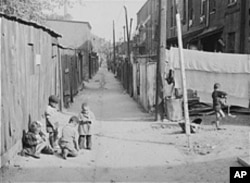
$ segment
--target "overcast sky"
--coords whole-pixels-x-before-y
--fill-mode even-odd
[[[83,5],[77,5],[72,8],[68,8],[68,12],[72,15],[74,20],[83,21],[87,21],[91,24],[92,28],[92,33],[109,41],[112,41],[113,37],[113,27],[112,29],[113,20],[115,21],[116,37],[117,42],[121,37],[123,40],[123,27],[125,24],[125,15],[124,4],[127,8],[128,14],[128,21],[130,21],[130,18],[133,18],[133,31],[136,27],[136,20],[137,22],[136,14],[147,0],[82,0]]]

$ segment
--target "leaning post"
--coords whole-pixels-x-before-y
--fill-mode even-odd
[[[185,127],[185,131],[188,138],[188,147],[190,147],[190,124],[189,117],[188,104],[187,93],[186,82],[185,67],[184,63],[183,48],[182,35],[181,30],[181,26],[180,15],[177,11],[176,17],[177,29],[178,40],[179,54],[179,60],[181,69],[182,87],[183,92],[184,106],[184,111]]]

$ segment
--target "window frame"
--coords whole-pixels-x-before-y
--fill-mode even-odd
[[[237,0],[228,0],[228,7],[233,6],[237,4]]]

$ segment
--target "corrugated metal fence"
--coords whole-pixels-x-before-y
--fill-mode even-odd
[[[54,94],[58,95],[59,91],[58,73],[58,56],[57,47],[52,45],[53,41],[57,45],[57,38],[59,35],[48,29],[34,23],[26,22],[22,20],[0,14],[1,30],[1,106],[1,164],[5,164],[8,159],[10,159],[11,153],[16,152],[11,148],[19,149],[20,147],[23,130],[27,130],[29,121],[32,120],[40,120],[47,104],[49,95]]]

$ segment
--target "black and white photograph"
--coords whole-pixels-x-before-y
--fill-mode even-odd
[[[244,183],[250,183],[250,0],[0,0],[0,67],[1,75],[0,86],[1,90],[0,141],[0,183],[80,183],[84,182],[111,183]]]

